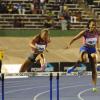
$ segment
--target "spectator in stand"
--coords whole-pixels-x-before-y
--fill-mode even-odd
[[[7,5],[7,13],[8,13],[12,14],[13,12],[13,6],[12,2],[9,2]]]
[[[30,9],[30,14],[34,14],[35,12],[35,10],[34,3],[30,3],[29,5]]]
[[[6,9],[7,4],[1,1],[0,2],[0,12],[1,14],[6,13],[7,13],[7,7]]]
[[[76,13],[76,19],[78,22],[82,21],[82,14],[80,10],[77,12]]]
[[[18,9],[19,7],[19,3],[15,3],[17,4],[14,4],[13,9],[13,14],[18,14],[19,13]]]
[[[45,0],[40,0],[40,8],[43,15],[44,13],[44,12]]]
[[[37,14],[41,13],[40,12],[40,0],[34,0],[33,3],[34,1],[34,6]]]
[[[52,11],[48,10],[46,10],[46,18],[44,22],[44,27],[46,28],[50,28],[54,27],[55,24],[54,23],[53,17],[54,15]]]
[[[70,18],[69,11],[67,5],[64,5],[61,11],[60,17],[61,21],[61,26],[62,30],[69,30],[70,28]]]
[[[54,26],[54,22],[51,16],[47,16],[45,22],[44,23],[44,27],[47,28],[52,28]]]
[[[24,5],[23,6],[20,2],[18,5],[18,12],[19,14],[23,14],[24,15],[25,14],[25,10]]]

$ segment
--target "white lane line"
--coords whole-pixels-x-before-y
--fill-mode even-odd
[[[11,85],[10,84],[8,85],[7,84],[5,85],[5,89],[10,89],[14,87],[16,88],[16,87],[20,87],[21,86],[21,87],[24,87],[24,86],[31,86],[32,87],[34,86],[35,87],[36,84],[29,84],[29,82],[28,82],[27,83],[25,82],[25,85],[23,85],[24,84],[23,81],[20,82],[16,84],[16,82],[14,83],[14,85]],[[30,81],[30,83],[33,83]],[[28,83],[28,85],[26,85]],[[1,86],[2,86],[2,85]],[[9,85],[10,85],[10,86]]]
[[[21,89],[8,91],[4,93],[6,94],[15,93],[16,92],[29,90],[36,88],[40,88],[49,87],[47,86],[40,86],[36,87],[32,87]],[[1,92],[0,95],[2,95]]]
[[[84,90],[78,93],[78,95],[77,95],[80,100],[84,100],[85,99],[81,97],[82,94],[86,92],[91,90],[93,88],[89,88],[89,89]],[[96,87],[99,88],[100,88],[100,87]]]
[[[25,83],[25,85],[21,84],[15,84],[11,86],[5,86],[5,89],[17,88],[18,87],[22,88],[27,87],[37,87],[36,84],[30,84],[26,85]]]
[[[77,95],[80,100],[84,100],[81,96],[82,94],[90,90],[91,89],[93,88],[88,88],[90,89],[87,89],[78,93],[78,95]]]
[[[9,80],[5,80],[5,84],[9,84],[13,83],[11,84],[23,82],[28,82],[28,80],[13,80],[9,81],[11,80],[7,81]],[[31,80],[29,80],[29,81],[33,81]],[[26,77],[26,79],[27,79],[27,78]]]
[[[14,79],[8,80],[5,79],[5,83],[10,84],[10,83],[14,83],[25,82],[34,81],[29,79],[29,78],[23,78],[25,79],[17,80],[16,79],[12,80]]]
[[[48,91],[41,92],[34,96],[33,99],[33,100],[37,100],[38,97],[44,94],[49,92],[51,90],[46,90]],[[68,88],[70,88],[82,86],[91,86],[89,85],[76,85],[72,86],[68,86],[60,88],[58,89],[62,90]],[[54,92],[56,89],[53,89]]]
[[[5,94],[16,93],[14,92],[24,91],[32,89],[37,88],[49,87],[49,84],[48,86],[46,85],[44,86],[37,86],[39,87],[35,86],[33,88],[33,86],[26,88],[22,89],[24,88],[20,89],[12,90],[5,92]],[[8,88],[15,87],[20,87],[15,85],[17,84],[15,84],[12,86]],[[22,85],[25,86],[27,85]],[[1,96],[1,92],[0,94]],[[73,85],[73,84],[72,83],[72,85]]]
[[[5,94],[9,94],[13,92],[15,93],[16,92],[23,91],[28,89],[28,90],[32,88],[25,88],[23,89],[24,88],[20,89],[12,90],[5,92]],[[30,86],[33,88],[31,89],[38,88],[48,87],[50,87],[46,85],[44,86],[38,86],[38,87],[36,86],[32,87],[34,86]],[[15,85],[9,87],[7,88],[18,87],[20,86],[17,84],[13,84]],[[73,85],[75,84],[70,84]],[[62,83],[61,85],[63,85]],[[17,85],[18,85],[17,87],[16,85]],[[23,86],[25,86],[24,84]],[[1,96],[1,92],[0,94]],[[81,84],[81,83],[80,82],[80,84]],[[21,83],[21,85],[22,85],[22,84]]]
[[[8,89],[20,87],[22,88],[27,87],[31,87],[29,86],[34,87],[36,86],[31,84],[26,85],[20,84],[21,85],[16,84],[15,85],[9,86],[10,87],[5,86],[5,89]]]

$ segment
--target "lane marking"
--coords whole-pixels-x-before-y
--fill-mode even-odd
[[[16,92],[29,90],[36,88],[40,88],[47,87],[49,86],[40,86],[36,87],[32,87],[21,89],[8,91],[4,93],[6,94],[15,93]],[[0,95],[2,95],[1,92]]]
[[[24,89],[11,90],[4,93],[7,94],[15,92],[24,91],[25,90],[26,91],[28,89],[28,90],[31,89],[31,88],[26,88]],[[36,88],[49,87],[49,85],[44,85],[46,86],[36,86],[38,87],[34,86],[35,87],[31,86],[33,88],[32,89]],[[13,86],[10,86],[12,87],[15,86],[13,87],[17,87],[15,83]],[[76,84],[74,83],[75,84],[70,84],[72,85]],[[77,83],[80,84],[82,83]],[[65,84],[60,84],[63,85]],[[22,84],[21,83],[21,85],[22,85]],[[18,87],[19,87],[19,86],[18,85]],[[0,93],[0,95],[1,95],[1,94]]]
[[[46,90],[48,91],[41,92],[34,96],[33,99],[33,100],[37,100],[38,97],[44,94],[49,92],[51,90]],[[82,87],[85,86],[92,86],[90,85],[73,85],[75,86],[70,86],[59,88],[61,90],[69,88],[77,87],[82,86]],[[56,89],[53,89],[54,92]]]
[[[90,90],[91,89],[93,88],[89,88],[89,89],[84,90],[78,93],[78,95],[77,95],[80,100],[84,100],[81,96],[82,94]]]
[[[84,90],[78,93],[77,97],[81,100],[83,100],[85,99],[81,97],[82,94],[86,92],[91,90],[93,88],[89,88],[89,89]],[[99,88],[100,88],[100,87],[96,87]]]

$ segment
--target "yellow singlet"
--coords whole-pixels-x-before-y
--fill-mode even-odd
[[[0,60],[2,60],[4,55],[4,54],[3,50],[0,50]]]

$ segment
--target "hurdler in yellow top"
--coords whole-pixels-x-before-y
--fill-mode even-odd
[[[2,50],[0,50],[0,58],[1,62],[4,56],[4,51]]]
[[[2,50],[0,50],[0,72],[1,74],[2,64],[2,60],[4,55],[4,51]]]

